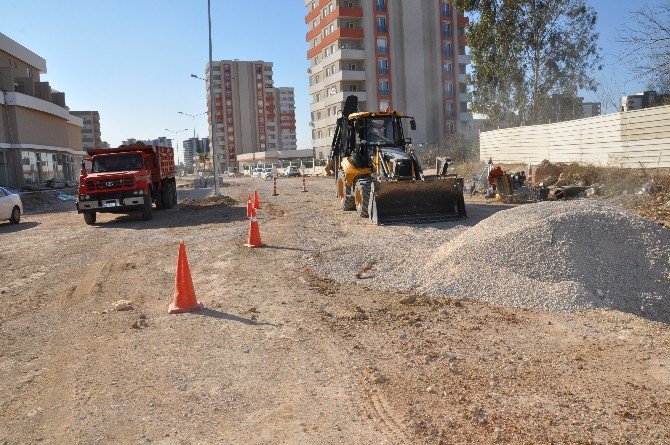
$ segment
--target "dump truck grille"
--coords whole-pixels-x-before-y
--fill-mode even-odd
[[[127,175],[127,177],[111,179],[99,179],[87,181],[87,190],[102,190],[124,188],[129,188],[133,186],[133,177]]]

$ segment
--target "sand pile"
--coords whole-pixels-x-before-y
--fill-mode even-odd
[[[611,308],[642,315],[648,318],[670,322],[670,231],[620,208],[588,199],[565,202],[547,202],[519,207],[497,213],[440,247],[418,271],[407,271],[417,287],[428,294],[472,298],[500,305],[535,308],[552,311],[570,311],[593,308]]]
[[[202,199],[184,199],[180,201],[179,206],[180,210],[190,211],[216,206],[222,206],[226,207],[235,206],[237,203],[237,201],[229,196],[221,195],[217,197],[213,196]]]

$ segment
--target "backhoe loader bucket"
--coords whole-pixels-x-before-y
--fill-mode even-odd
[[[373,223],[381,225],[402,223],[417,224],[444,221],[465,218],[466,214],[463,193],[464,183],[462,178],[448,177],[430,177],[423,181],[374,182],[371,192],[369,214]]]

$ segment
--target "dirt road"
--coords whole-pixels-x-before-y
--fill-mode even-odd
[[[307,193],[301,193],[300,179],[280,179],[280,197],[270,197],[271,182],[237,179],[221,190],[239,205],[190,205],[156,213],[153,220],[145,223],[136,216],[101,215],[97,226],[90,227],[64,203],[57,212],[28,215],[20,226],[0,226],[0,444],[139,444],[277,444],[670,443],[670,333],[669,326],[618,312],[559,314],[489,306],[452,297],[438,300],[367,286],[366,278],[331,280],[316,265],[321,257],[339,255],[346,265],[349,250],[341,243],[354,230],[361,245],[369,238],[461,231],[498,209],[490,206],[473,206],[468,223],[423,227],[379,227],[338,209],[328,179],[310,179]],[[185,240],[197,294],[208,309],[200,314],[167,315],[173,292],[177,245]],[[267,248],[254,250],[243,247],[248,229],[244,206],[248,186],[261,192],[260,229]],[[133,300],[133,311],[113,312],[112,303],[121,299]],[[205,198],[207,190],[180,190],[180,198]]]

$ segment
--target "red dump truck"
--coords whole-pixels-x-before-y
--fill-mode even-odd
[[[97,213],[128,213],[140,210],[143,220],[150,220],[152,216],[152,207],[155,203],[157,209],[171,209],[177,204],[174,156],[172,148],[146,145],[132,145],[109,149],[91,149],[87,150],[89,156],[82,167],[79,185],[77,205],[78,213],[83,214],[86,224],[95,225]]]

